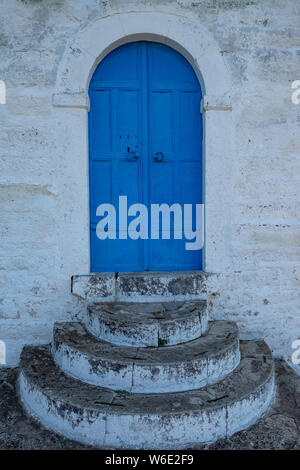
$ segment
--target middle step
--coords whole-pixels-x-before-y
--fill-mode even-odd
[[[217,382],[222,379],[239,365],[240,357],[238,331],[237,327],[233,322],[218,321],[209,323],[209,328],[206,334],[192,341],[174,346],[139,348],[119,346],[97,339],[88,332],[81,323],[56,323],[54,329],[54,335],[52,351],[55,362],[66,374],[87,383],[116,390],[122,390],[134,393],[159,393],[174,392],[198,389]]]

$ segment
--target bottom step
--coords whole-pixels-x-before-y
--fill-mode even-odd
[[[250,341],[241,345],[242,359],[239,366],[221,382],[199,390],[176,393],[137,395],[122,391],[114,391],[85,384],[67,376],[56,367],[53,361],[49,346],[25,347],[21,359],[21,370],[19,380],[19,393],[25,409],[46,427],[66,437],[92,446],[134,449],[179,449],[215,441],[220,438],[228,436],[253,424],[268,408],[272,400],[274,391],[274,377],[273,362],[270,351],[263,341]]]

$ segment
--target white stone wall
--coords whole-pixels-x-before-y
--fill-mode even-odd
[[[69,175],[76,171],[70,156],[60,144],[60,137],[64,132],[64,120],[70,114],[61,109],[61,125],[57,126],[57,112],[52,105],[58,67],[64,54],[66,43],[93,20],[119,10],[171,9],[179,14],[193,14],[211,33],[231,74],[233,87],[232,92],[233,145],[231,178],[228,182],[233,197],[224,235],[228,265],[226,271],[212,278],[209,297],[212,316],[217,319],[231,319],[237,322],[243,337],[265,338],[276,356],[292,359],[292,341],[300,338],[300,265],[299,198],[300,106],[291,102],[291,83],[300,77],[300,5],[298,0],[174,0],[138,1],[110,0],[0,0],[0,80],[4,81],[7,89],[6,104],[0,104],[0,340],[6,343],[7,365],[17,364],[22,344],[50,342],[53,321],[80,318],[83,304],[70,294],[70,278],[72,274],[81,274],[79,247],[66,242],[65,232],[76,225],[69,188]],[[72,110],[74,120],[83,125],[86,117],[77,110]],[[69,135],[70,147],[77,138]]]

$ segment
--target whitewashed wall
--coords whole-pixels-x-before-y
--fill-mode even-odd
[[[238,323],[243,337],[265,338],[276,356],[283,356],[289,361],[293,352],[292,341],[300,338],[300,234],[299,230],[300,130],[300,106],[291,102],[291,83],[300,77],[300,5],[298,0],[182,0],[174,1],[26,0],[0,0],[0,79],[5,81],[7,88],[6,105],[0,104],[0,339],[6,343],[7,364],[17,364],[21,347],[26,343],[48,342],[51,338],[53,321],[80,318],[83,305],[70,294],[70,276],[81,273],[75,262],[81,258],[77,247],[66,243],[64,235],[76,212],[68,195],[70,181],[64,177],[72,167],[60,145],[60,136],[64,131],[64,110],[59,130],[56,115],[51,101],[55,86],[58,67],[68,41],[90,22],[101,16],[106,16],[117,10],[156,8],[194,14],[217,41],[220,52],[231,73],[233,85],[233,139],[231,191],[233,195],[231,211],[224,233],[226,256],[231,261],[225,272],[214,277],[209,289],[212,317],[231,319]],[[74,110],[74,119],[82,120],[86,118]]]

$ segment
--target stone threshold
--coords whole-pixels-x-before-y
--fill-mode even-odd
[[[207,295],[207,281],[211,274],[200,271],[175,271],[169,272],[163,271],[161,272],[149,272],[95,273],[88,275],[73,275],[71,281],[71,290],[72,294],[88,302],[118,301],[139,302],[170,300],[178,301],[185,300],[205,300]]]

